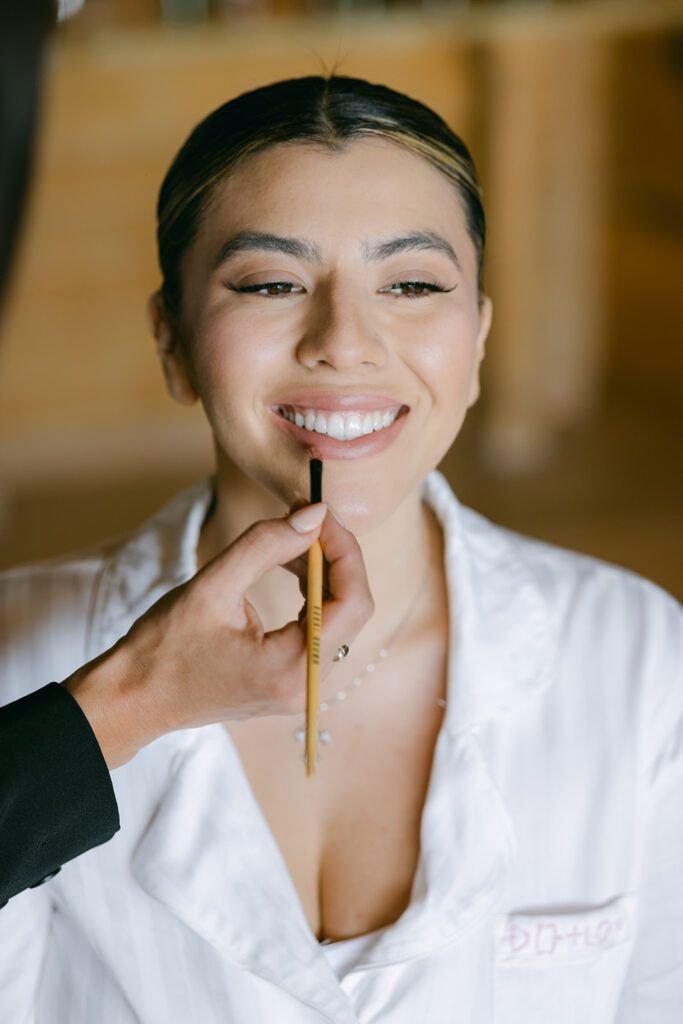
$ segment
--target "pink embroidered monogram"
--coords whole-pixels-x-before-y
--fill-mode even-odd
[[[498,961],[539,962],[544,960],[575,959],[593,955],[597,951],[619,945],[630,940],[635,935],[635,894],[629,893],[591,910],[553,914],[512,914],[500,917],[497,923],[495,939],[496,957]]]

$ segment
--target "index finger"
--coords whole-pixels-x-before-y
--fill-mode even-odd
[[[337,633],[342,620],[357,631],[373,614],[374,606],[361,549],[355,536],[338,522],[329,508],[318,537],[324,557],[328,564],[327,574],[330,596],[323,604],[323,624]]]

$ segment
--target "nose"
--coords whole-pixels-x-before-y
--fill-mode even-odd
[[[379,367],[385,364],[387,356],[386,349],[373,324],[368,306],[348,289],[332,285],[317,295],[310,309],[310,315],[297,348],[297,357],[302,364],[311,369],[319,365],[325,365],[338,370]]]

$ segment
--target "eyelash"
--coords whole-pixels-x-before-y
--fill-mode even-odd
[[[399,287],[403,288],[410,287],[419,287],[427,290],[427,293],[446,293],[454,290],[457,285],[450,289],[444,288],[440,286],[429,282],[419,281],[404,281],[396,282],[391,288]],[[253,294],[266,288],[271,288],[282,286],[294,287],[291,282],[279,281],[267,282],[239,287],[229,286],[234,291]],[[418,299],[426,296],[423,294],[411,294],[409,293],[402,296],[409,299]],[[267,298],[277,298],[281,296],[287,297],[292,292],[284,293],[280,292],[279,294],[260,296]]]

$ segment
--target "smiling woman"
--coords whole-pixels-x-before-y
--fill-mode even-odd
[[[114,841],[69,864],[52,883],[11,903],[0,920],[0,1018],[44,1024],[197,1020],[414,1024],[522,1024],[675,1024],[683,994],[681,857],[683,853],[681,644],[680,609],[664,591],[618,568],[508,532],[460,505],[437,466],[456,438],[479,389],[479,371],[493,311],[483,284],[485,218],[474,163],[464,143],[434,112],[410,97],[362,80],[333,75],[276,82],[225,103],[195,128],[164,178],[157,209],[161,285],[148,302],[149,319],[169,391],[182,404],[201,400],[215,440],[216,475],[179,496],[131,538],[98,553],[1,581],[0,603],[34,624],[0,672],[16,691],[40,674],[34,651],[76,664],[110,646],[151,602],[210,561],[253,524],[306,502],[310,450],[325,459],[325,501],[361,544],[375,611],[354,642],[343,646],[320,694],[322,756],[315,777],[305,777],[300,744],[305,681],[289,715],[267,708],[155,741],[113,776],[124,828]],[[243,610],[248,629],[268,635],[302,614],[301,564],[289,563],[254,582]],[[335,595],[334,564],[326,582]]]
[[[344,462],[325,477],[330,502],[349,526],[363,533],[381,524],[388,543],[387,524],[401,508],[401,533],[415,538],[391,575],[381,572],[388,590],[415,576],[415,563],[422,560],[428,519],[417,496],[419,483],[449,449],[478,390],[478,369],[491,319],[491,302],[483,293],[485,220],[475,168],[466,146],[436,114],[416,101],[362,80],[336,77],[295,79],[258,89],[225,104],[196,127],[176,157],[161,188],[158,206],[158,242],[163,284],[149,306],[170,393],[182,402],[201,398],[214,432],[219,460],[218,513],[204,534],[206,556],[226,541],[221,480],[228,482],[234,508],[256,508],[252,484],[286,505],[305,492],[305,451],[315,441],[324,458]],[[376,424],[375,414],[397,408],[395,424]],[[286,406],[294,411],[293,424],[277,411]],[[383,455],[384,473],[377,474],[374,456]],[[377,557],[385,566],[391,557],[388,546]],[[235,486],[241,487],[243,499],[235,503]]]

